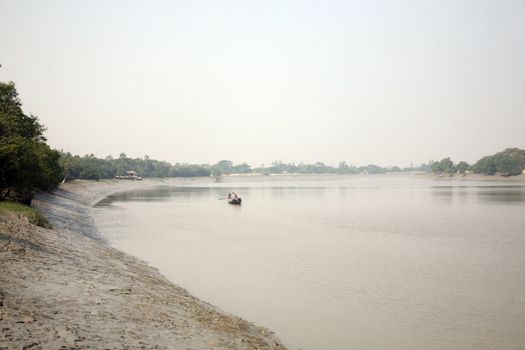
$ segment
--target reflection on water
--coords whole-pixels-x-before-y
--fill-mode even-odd
[[[525,186],[464,181],[440,183],[404,177],[372,176],[368,177],[289,178],[251,179],[235,182],[227,177],[220,183],[184,183],[178,187],[162,187],[116,194],[101,202],[95,212],[96,224],[112,245],[148,261],[173,281],[185,287],[198,296],[226,310],[271,328],[293,349],[485,349],[525,349],[525,231]],[[230,206],[222,198],[233,189],[243,196],[243,206]]]
[[[434,186],[433,189],[432,194],[438,202],[439,201],[452,202],[456,200],[467,202],[469,201],[469,196],[473,195],[477,198],[471,200],[481,203],[517,203],[517,204],[525,202],[525,191],[523,186],[460,186],[456,187],[450,186]]]
[[[521,186],[432,186],[431,194],[436,201],[452,202],[458,200],[467,203],[469,195],[474,195],[477,197],[473,200],[482,203],[502,203],[525,202],[525,187]],[[231,190],[231,187],[176,187],[160,187],[140,190],[133,190],[114,194],[99,202],[97,206],[107,206],[114,202],[123,201],[169,201],[173,196],[184,195],[188,197],[197,197],[201,196],[212,197],[214,196],[218,197],[223,196]],[[261,192],[267,192],[277,199],[284,197],[292,197],[301,192],[309,192],[309,196],[313,195],[322,198],[326,190],[334,191],[334,188],[326,189],[322,187],[314,187],[310,186],[302,187],[299,186],[289,187],[278,186],[280,187],[262,187],[257,190]],[[339,197],[343,197],[347,196],[357,189],[350,186],[336,188]],[[381,190],[381,187],[368,187],[367,191]],[[243,193],[251,193],[251,188],[244,188]]]
[[[525,191],[516,189],[509,190],[505,189],[505,190],[481,191],[480,190],[477,194],[479,202],[494,203],[519,203],[525,201]]]

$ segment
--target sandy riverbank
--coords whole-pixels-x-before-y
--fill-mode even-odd
[[[49,219],[54,228],[50,230],[32,225],[23,218],[10,214],[0,216],[0,349],[57,349],[62,348],[101,349],[285,349],[270,331],[222,311],[192,296],[188,292],[165,279],[158,271],[139,260],[113,248],[96,238],[97,234],[89,215],[90,209],[97,201],[114,192],[164,184],[158,180],[147,180],[142,182],[112,181],[91,182],[79,181],[64,185],[52,195],[40,195],[34,203]]]

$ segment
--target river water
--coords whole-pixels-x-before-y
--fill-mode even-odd
[[[225,310],[273,330],[290,349],[525,349],[525,183],[449,180],[437,181],[415,176],[379,176],[228,177],[218,184],[211,180],[179,180],[173,185],[115,194],[98,204],[94,210],[95,224],[111,245],[146,261],[157,268],[169,279],[198,297]],[[231,190],[241,193],[243,206],[228,205],[222,198]]]

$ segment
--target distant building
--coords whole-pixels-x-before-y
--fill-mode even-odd
[[[125,175],[118,175],[114,178],[118,179],[135,180],[142,180],[142,177],[138,176],[138,173],[132,170],[130,170],[125,172]]]

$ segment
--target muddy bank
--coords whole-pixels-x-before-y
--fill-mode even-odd
[[[192,296],[185,290],[169,282],[155,269],[135,258],[110,247],[97,237],[89,212],[94,203],[113,192],[163,184],[158,179],[141,182],[112,181],[96,182],[81,181],[63,185],[54,195],[40,195],[34,203],[49,219],[54,228],[50,230],[32,225],[23,218],[13,214],[0,215],[0,349],[57,349],[61,348],[100,349],[284,349],[279,340],[269,331],[222,311]]]

